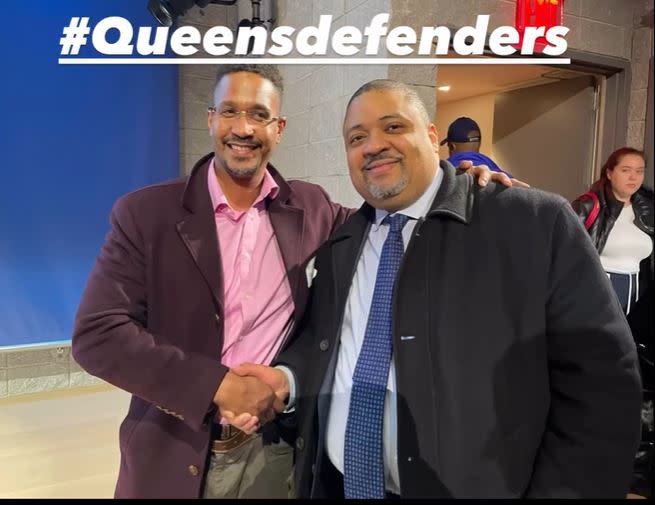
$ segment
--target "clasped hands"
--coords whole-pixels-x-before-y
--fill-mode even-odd
[[[258,364],[244,363],[230,370],[224,378],[214,398],[214,402],[218,407],[220,416],[230,424],[249,434],[254,433],[261,426],[273,420],[277,414],[283,411],[289,394],[289,386],[286,374],[282,370]]]

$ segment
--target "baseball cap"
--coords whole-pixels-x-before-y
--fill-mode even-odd
[[[474,136],[469,136],[469,132],[474,131],[474,130],[480,132],[480,129],[476,121],[468,117],[460,117],[453,121],[449,126],[446,138],[440,142],[440,145],[444,145],[448,142],[478,142],[482,139],[480,134]]]

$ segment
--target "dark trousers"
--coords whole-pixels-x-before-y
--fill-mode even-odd
[[[608,273],[612,285],[625,314],[628,314],[638,298],[638,274],[626,274]]]

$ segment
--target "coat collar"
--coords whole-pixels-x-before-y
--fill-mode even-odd
[[[441,185],[433,201],[425,219],[444,218],[454,219],[465,224],[470,223],[472,217],[473,201],[473,189],[474,181],[472,177],[464,173],[457,173],[452,164],[445,160],[440,160],[439,166],[444,175]],[[375,209],[367,203],[364,203],[357,212],[340,227],[330,241],[335,242],[348,238],[361,235],[375,217]]]
[[[444,217],[454,219],[466,224],[470,223],[472,216],[474,178],[464,173],[458,173],[451,163],[445,160],[440,160],[440,169],[443,169],[444,178],[426,218]]]

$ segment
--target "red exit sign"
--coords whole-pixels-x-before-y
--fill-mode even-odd
[[[555,26],[559,26],[563,24],[563,6],[564,0],[516,0],[516,6],[515,27],[520,35],[520,42],[519,46],[522,45],[526,32],[526,28],[531,27],[529,31],[535,33],[533,28],[538,28],[541,35],[536,38],[534,47],[535,51],[542,52],[545,46],[549,45],[546,39],[545,34],[549,29]],[[540,31],[543,27],[543,33]]]

